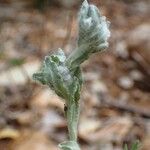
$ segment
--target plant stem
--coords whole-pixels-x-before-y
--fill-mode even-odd
[[[77,139],[77,131],[79,116],[79,103],[71,99],[71,100],[68,101],[68,107],[66,112],[68,125],[69,139],[71,141],[75,141],[76,143]]]
[[[88,45],[83,45],[79,47],[74,50],[69,56],[66,61],[66,64],[70,70],[72,70],[77,67],[86,59],[87,59],[88,55],[87,51],[88,47]]]

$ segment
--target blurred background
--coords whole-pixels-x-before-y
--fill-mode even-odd
[[[0,0],[0,150],[58,150],[57,144],[64,141],[68,138],[66,120],[64,116],[64,103],[60,98],[47,87],[34,82],[31,77],[33,73],[39,69],[41,62],[45,56],[55,51],[60,47],[68,54],[76,47],[76,43],[78,30],[77,23],[77,14],[81,4],[81,0]],[[90,3],[94,3],[100,10],[102,14],[106,16],[111,23],[111,35],[109,48],[104,52],[91,57],[82,67],[83,71],[84,83],[81,99],[81,112],[79,128],[79,140],[82,150],[121,150],[125,142],[130,146],[135,140],[140,139],[142,150],[150,150],[150,40],[150,0],[89,0]]]

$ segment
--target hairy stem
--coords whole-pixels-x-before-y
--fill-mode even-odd
[[[68,105],[66,112],[68,125],[69,139],[71,141],[77,141],[77,131],[79,116],[79,103],[72,100],[67,101],[69,102]]]
[[[86,50],[88,49],[88,45],[85,45],[81,46],[75,49],[69,56],[66,61],[66,64],[70,70],[72,70],[77,67],[83,62],[87,59],[88,55],[87,51]]]

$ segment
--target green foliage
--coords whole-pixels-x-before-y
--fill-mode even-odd
[[[24,64],[25,60],[22,58],[13,58],[9,60],[9,64],[12,66],[22,66],[20,65]]]
[[[64,53],[60,48],[58,52],[58,53],[50,56],[46,56],[40,71],[39,72],[34,74],[33,77],[33,79],[40,81],[42,84],[46,84],[47,85],[56,92],[56,94],[62,98],[67,101],[70,100],[78,101],[80,97],[80,91],[82,84],[82,82],[80,69],[78,66],[74,72],[71,72],[68,68],[65,63],[66,61],[66,57]]]
[[[6,58],[6,56],[4,52],[5,51],[0,51],[0,60],[2,60]]]
[[[77,143],[73,141],[66,141],[68,142],[64,142],[60,144],[59,143],[59,147],[63,150],[80,150],[80,149]]]
[[[79,13],[79,27],[78,44],[77,49],[72,52],[67,58],[64,53],[61,49],[55,54],[46,56],[41,68],[39,72],[33,74],[33,79],[38,81],[45,85],[48,85],[51,89],[55,91],[55,93],[63,99],[67,108],[65,113],[67,118],[69,137],[69,141],[63,142],[58,146],[63,150],[80,150],[79,146],[77,142],[77,128],[80,110],[79,103],[80,95],[82,84],[82,76],[80,66],[91,54],[101,51],[108,47],[108,43],[107,41],[110,35],[109,24],[105,17],[101,16],[101,15],[97,7],[93,5],[89,5],[87,1],[85,0],[82,5],[81,9]]]
[[[135,150],[140,150],[140,145],[139,141],[137,141],[133,143],[131,147],[131,149],[128,149],[128,147],[129,146],[125,145],[124,150]]]

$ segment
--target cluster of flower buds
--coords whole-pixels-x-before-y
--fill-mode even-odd
[[[80,10],[78,20],[79,18],[79,29],[78,42],[78,46],[76,50],[70,55],[67,62],[70,67],[70,68],[74,68],[82,63],[92,54],[98,52],[100,52],[108,47],[108,38],[110,37],[109,24],[110,24],[106,19],[106,17],[101,15],[97,7],[93,5],[88,4],[87,0],[85,0],[82,5]]]

